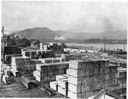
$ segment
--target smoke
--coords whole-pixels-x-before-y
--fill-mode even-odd
[[[76,39],[80,39],[82,40],[92,38],[101,38],[101,39],[105,37],[108,37],[110,39],[126,39],[127,35],[127,25],[126,21],[127,21],[125,18],[117,17],[116,18],[107,16],[98,16],[96,17],[86,21],[82,18],[81,19],[76,22],[78,23],[73,24],[72,29],[69,29],[68,32],[66,32],[62,34],[61,35],[61,36],[55,38],[59,40]]]
[[[62,40],[62,41],[66,40],[65,36],[58,36],[56,35],[54,39],[55,40]]]
[[[127,29],[127,22],[126,24],[127,20],[125,19],[120,19],[122,18],[119,19],[115,18],[117,19],[113,19],[110,17],[103,17],[101,20],[101,21],[103,25],[103,29],[104,31],[102,32],[107,32],[120,31],[126,31]]]

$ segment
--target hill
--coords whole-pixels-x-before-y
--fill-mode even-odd
[[[122,39],[126,40],[127,38],[127,32],[125,31],[112,31],[99,33],[83,32],[76,32],[64,31],[60,30],[54,31],[48,28],[44,27],[34,27],[36,28],[31,28],[15,32],[11,34],[10,35],[14,37],[14,36],[19,35],[21,37],[25,37],[29,39],[47,40],[53,41],[54,40],[70,41],[71,40],[80,40],[95,39],[104,39],[105,36],[108,39],[115,39],[124,40]]]
[[[19,31],[12,33],[11,36],[13,36],[13,37],[17,35],[21,37],[25,37],[31,39],[41,39],[54,40],[55,36],[55,35],[54,31],[51,30],[45,27],[41,28],[42,27],[38,27],[34,28],[31,28]]]

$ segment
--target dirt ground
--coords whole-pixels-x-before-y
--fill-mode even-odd
[[[0,83],[0,97],[18,97],[16,98],[21,97],[34,97],[37,98],[35,97],[50,98],[63,98],[61,97],[65,98],[63,96],[59,95],[55,95],[51,97],[47,95],[44,91],[42,91],[39,87],[31,89],[27,89],[20,81],[19,78],[12,78],[15,80],[12,80],[12,83],[8,85],[5,85],[2,81],[2,88],[1,85],[1,80]]]

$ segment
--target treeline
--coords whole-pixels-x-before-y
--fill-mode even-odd
[[[14,47],[23,47],[30,46],[31,45],[31,41],[26,38],[17,38],[19,37],[15,38],[11,37],[12,36],[7,36],[6,39],[5,43],[6,41],[7,45],[7,46]]]

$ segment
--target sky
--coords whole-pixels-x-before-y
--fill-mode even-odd
[[[37,27],[47,27],[53,30],[62,30],[76,32],[89,32],[96,33],[110,31],[126,31],[127,29],[127,15],[128,3],[126,2],[100,2],[102,1],[96,2],[86,2],[82,1],[78,2],[68,1],[60,1],[62,2],[56,1],[3,1],[2,4],[2,24],[5,28],[7,30],[7,34],[16,31],[28,28]]]

